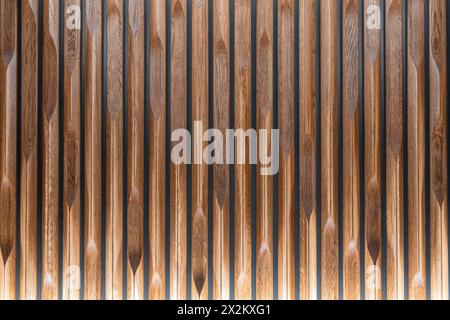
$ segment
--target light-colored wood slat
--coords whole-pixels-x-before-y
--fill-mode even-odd
[[[59,139],[59,115],[60,111],[59,96],[59,38],[60,2],[56,0],[51,0],[43,2],[43,77],[43,117],[42,176],[43,185],[42,204],[42,285],[41,292],[43,300],[58,300],[59,276],[58,270],[59,266],[59,189]]]
[[[245,159],[250,159],[249,149],[244,150],[238,149],[242,142],[237,141],[237,144],[235,160],[237,161],[235,167],[235,262],[235,298],[239,300],[249,300],[252,298],[251,285],[252,278],[251,271],[252,260],[251,253],[251,213],[251,167],[247,164],[239,164],[238,158],[245,156]],[[241,129],[245,131],[251,128],[251,12],[251,0],[239,0],[235,2],[235,115],[235,126],[236,130]]]
[[[65,4],[64,59],[64,169],[64,190],[63,201],[64,207],[63,230],[63,280],[62,297],[66,300],[75,300],[80,298],[81,277],[80,254],[80,141],[81,132],[80,134],[80,79],[80,70],[81,28],[81,22],[75,21],[82,16],[78,11],[82,3],[78,0],[67,0]]]
[[[156,0],[150,2],[150,89],[150,149],[150,153],[149,188],[150,192],[149,215],[149,247],[150,251],[149,256],[149,299],[160,300],[165,299],[166,285],[165,269],[166,271],[165,259],[166,217],[165,219],[166,207],[165,197],[166,193],[166,150],[166,0]]]
[[[280,164],[278,182],[278,297],[282,300],[289,300],[295,298],[295,270],[294,225],[294,170],[295,166],[294,123],[294,6],[294,0],[283,0],[278,2],[278,107],[279,119],[278,126],[280,130]],[[266,101],[264,103],[268,104],[270,102]],[[311,190],[302,190],[308,192]],[[311,201],[308,197],[307,201]]]
[[[339,210],[338,205],[338,133],[338,2],[334,0],[322,0],[320,9],[321,15],[321,126],[322,133],[321,138],[321,183],[322,187],[321,194],[321,216],[322,258],[321,262],[322,290],[322,299],[331,300],[337,300],[339,296],[339,278],[338,233],[339,228],[338,221]]]
[[[447,119],[447,58],[446,1],[430,0],[430,7],[430,106],[430,184],[431,188],[430,211],[430,255],[431,259],[430,280],[430,291],[432,300],[448,300],[449,296],[448,233],[448,164],[447,160],[448,154],[447,132],[448,128]]]
[[[274,99],[273,94],[274,89],[273,85],[273,48],[274,44],[273,31],[274,18],[273,15],[273,0],[257,0],[256,67],[257,80],[256,86],[257,130],[269,130],[273,128],[273,111],[272,107]],[[257,168],[257,173],[256,190],[258,197],[256,204],[257,211],[256,232],[256,299],[267,300],[273,298],[274,285],[273,228],[273,177],[260,174],[261,165],[259,164]],[[271,148],[273,144],[269,136],[265,136],[266,144]]]
[[[38,200],[37,195],[37,178],[38,153],[37,151],[38,123],[38,39],[39,9],[37,0],[22,0],[21,14],[22,18],[22,72],[21,76],[22,88],[22,117],[21,188],[20,198],[21,202],[20,215],[21,222],[20,231],[21,238],[20,271],[20,298],[23,300],[35,300],[37,296],[37,207]]]
[[[343,68],[342,72],[343,82],[343,117],[342,121],[343,137],[343,219],[343,298],[347,300],[356,300],[360,298],[360,228],[360,176],[359,145],[359,110],[360,106],[359,81],[359,25],[359,0],[343,0],[343,44]]]
[[[187,167],[185,163],[177,164],[171,161],[171,174],[170,187],[171,191],[170,230],[170,250],[171,254],[170,265],[170,295],[172,299],[186,299],[187,295],[187,186]],[[171,131],[187,128],[187,0],[171,0],[171,86],[170,90],[171,114]]]
[[[192,283],[191,294],[193,299],[208,299],[208,166],[202,162],[203,156],[202,151],[205,146],[204,142],[200,145],[194,145],[194,164],[192,167],[192,228],[193,232],[192,237]],[[192,110],[193,126],[201,126],[200,134],[203,135],[203,130],[209,127],[208,96],[209,98],[208,85],[208,35],[209,37],[208,28],[208,1],[202,0],[192,2]],[[203,137],[197,137],[198,141],[203,141]]]
[[[86,77],[85,90],[86,94],[85,103],[85,164],[86,171],[85,186],[85,214],[84,281],[84,298],[90,300],[99,300],[101,296],[102,276],[102,232],[101,228],[102,222],[102,187],[101,183],[102,175],[102,156],[101,152],[102,142],[102,2],[95,0],[87,0],[86,5]]]
[[[107,0],[107,104],[106,129],[106,246],[105,279],[105,295],[107,300],[120,300],[123,296],[123,274],[124,270],[123,261],[123,182],[123,69],[124,23],[123,2],[118,0]]]
[[[403,17],[403,9],[402,0],[388,0],[386,4],[386,84],[386,126],[387,130],[386,145],[386,203],[387,235],[386,245],[387,285],[387,299],[392,300],[405,300],[404,283],[404,217],[403,152],[403,89],[402,42],[398,39],[402,39]]]
[[[426,299],[426,266],[425,261],[426,257],[425,246],[425,85],[424,32],[424,0],[413,0],[408,3],[408,77],[407,81],[408,85],[408,204],[409,211],[408,216],[408,250],[409,266],[408,275],[409,299],[416,300]]]
[[[365,248],[365,298],[369,300],[378,300],[382,298],[382,278],[381,215],[381,0],[364,0],[364,79],[364,103],[365,125]]]
[[[127,273],[127,300],[142,300],[144,296],[144,178],[144,107],[145,102],[144,75],[145,69],[141,66],[145,59],[145,9],[143,0],[128,1],[128,100],[128,135],[127,200],[127,252],[128,256]]]
[[[215,155],[218,159],[214,165],[214,174],[213,219],[214,223],[213,232],[213,299],[226,300],[230,298],[230,262],[229,258],[230,232],[229,228],[230,192],[229,168],[220,157],[225,158],[225,148],[219,145]],[[214,85],[214,128],[219,129],[225,138],[225,130],[229,128],[230,112],[229,100],[230,80],[229,70],[230,54],[229,42],[230,38],[229,0],[216,0],[213,6],[213,25],[214,33],[213,37]]]
[[[5,0],[0,2],[0,53],[2,57],[0,64],[0,174],[1,181],[0,192],[0,251],[1,255],[0,264],[0,300],[14,300],[16,296],[16,231],[16,195],[17,181],[16,177],[17,165],[17,104],[17,2],[12,0]]]
[[[317,98],[316,49],[317,51],[316,18],[317,4],[316,0],[301,1],[299,6],[300,34],[300,72],[302,76],[299,89],[300,99],[300,144],[299,148],[300,156],[300,210],[299,215],[300,227],[299,231],[300,235],[300,295],[303,300],[312,300],[317,299],[317,215],[316,192],[316,167],[317,131],[316,126]],[[294,230],[289,230],[290,233],[294,234]]]

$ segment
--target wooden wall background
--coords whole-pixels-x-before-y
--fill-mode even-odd
[[[356,299],[449,299],[448,218],[448,13],[450,1],[440,0],[166,0],[0,0],[0,182],[0,299]],[[196,119],[214,128],[280,128],[280,172],[276,177],[259,176],[256,166],[175,165],[169,161],[171,129],[192,127]],[[81,30],[68,28],[72,5],[81,7]],[[370,29],[373,5],[381,7],[381,29]]]

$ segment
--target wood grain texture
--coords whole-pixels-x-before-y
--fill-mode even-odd
[[[425,69],[424,46],[424,0],[414,0],[408,3],[408,73],[407,77],[408,87],[408,206],[409,210],[408,215],[408,291],[410,300],[422,300],[426,298],[426,266],[425,261],[426,257],[425,246]]]
[[[101,152],[102,142],[102,2],[95,0],[87,0],[86,5],[86,77],[85,90],[86,94],[85,103],[85,171],[85,195],[84,266],[84,297],[89,300],[97,300],[101,299],[102,273],[102,201],[102,156]]]
[[[105,295],[107,300],[120,300],[123,296],[123,274],[124,270],[123,261],[123,167],[123,79],[124,19],[123,2],[116,0],[107,0],[107,104],[106,127],[106,248]]]
[[[360,58],[359,47],[359,0],[343,0],[343,41],[342,45],[343,55],[342,59],[343,113],[342,125],[343,131],[343,169],[343,288],[343,298],[347,300],[360,300],[360,234],[359,230],[360,222],[360,190],[359,129],[360,107],[359,62]]]
[[[184,164],[175,164],[172,160],[171,165],[170,190],[171,188],[170,233],[170,250],[171,254],[170,265],[170,291],[171,299],[186,299],[187,295],[187,182],[187,166]],[[187,4],[186,0],[171,0],[171,75],[170,100],[171,114],[170,118],[171,126],[171,131],[187,128]]]
[[[213,217],[214,224],[213,231],[213,295],[214,299],[228,300],[230,297],[230,262],[229,258],[230,242],[229,214],[230,206],[230,192],[229,167],[220,159],[214,164]],[[230,124],[230,108],[229,101],[230,79],[229,70],[230,72],[230,33],[229,0],[219,0],[214,2],[213,10],[213,27],[214,31],[213,40],[214,108],[214,127],[222,133],[223,137]],[[217,145],[216,156],[224,158],[226,153],[223,146]]]
[[[193,299],[200,299],[204,300],[208,299],[208,166],[202,162],[203,156],[202,151],[205,146],[204,142],[200,145],[194,145],[194,164],[192,167],[192,212],[193,216],[192,221],[192,282],[191,295]],[[200,131],[202,135],[205,128],[209,126],[208,97],[209,99],[208,72],[209,63],[208,58],[209,37],[208,26],[208,1],[202,0],[192,2],[192,50],[192,115],[194,123],[193,126],[201,124],[203,130]],[[203,141],[203,137],[198,137],[199,141]],[[198,154],[195,150],[199,150]]]
[[[278,107],[279,117],[278,126],[280,129],[280,167],[278,181],[278,285],[278,297],[283,300],[295,299],[294,232],[294,179],[295,157],[294,132],[294,20],[294,0],[283,0],[278,3]]]
[[[316,125],[317,103],[317,73],[316,54],[317,46],[316,23],[317,0],[306,0],[299,3],[300,34],[300,73],[302,77],[299,90],[300,98],[300,144],[299,148],[300,156],[300,183],[300,214],[299,218],[300,224],[300,295],[303,300],[317,300],[317,215],[316,192],[316,165],[317,133]],[[293,236],[294,230],[288,230]]]
[[[235,167],[235,263],[235,299],[242,300],[250,300],[252,296],[251,285],[252,278],[251,271],[252,260],[251,253],[251,216],[252,212],[251,197],[251,167],[246,164],[239,164],[239,160]],[[235,2],[235,115],[235,128],[246,131],[251,128],[251,65],[252,61],[251,54],[251,1],[247,0],[239,0]],[[245,159],[250,159],[249,149],[243,150],[236,148],[235,153],[235,160],[245,155]],[[246,143],[245,146],[250,145]]]
[[[321,183],[322,187],[321,194],[321,221],[322,253],[321,257],[322,291],[322,299],[337,300],[339,296],[339,260],[338,237],[339,225],[338,216],[339,212],[338,203],[338,146],[338,32],[338,3],[334,0],[322,0],[320,9],[321,15],[321,126]]]
[[[20,246],[20,298],[24,300],[35,300],[37,296],[37,210],[38,200],[37,196],[38,172],[38,128],[38,55],[40,49],[38,44],[39,30],[39,9],[37,0],[22,0],[21,14],[22,20],[22,55],[21,59],[22,67],[21,81],[22,93],[22,141],[21,182],[20,233],[21,237]]]
[[[403,20],[403,4],[401,0],[388,0],[386,4],[386,99],[386,128],[387,132],[386,141],[386,197],[387,241],[386,245],[387,287],[387,299],[392,300],[405,300],[404,283],[404,268],[405,264],[404,235],[404,190],[403,131],[403,72],[402,59],[403,55],[402,44],[399,40],[402,36]]]
[[[58,290],[60,281],[58,272],[59,264],[59,163],[60,142],[59,135],[59,116],[60,112],[59,95],[59,38],[60,2],[56,0],[43,1],[43,89],[43,131],[42,138],[43,142],[42,151],[42,188],[43,192],[42,199],[42,287],[41,294],[43,300],[55,300],[59,298]]]
[[[260,130],[273,128],[273,110],[271,107],[274,100],[273,55],[274,37],[273,33],[274,23],[273,1],[269,0],[259,0],[257,3],[256,66],[256,89],[257,129]],[[260,175],[261,165],[258,165],[257,172],[256,191],[259,196],[259,199],[256,204],[257,211],[256,232],[256,298],[260,300],[272,299],[274,290],[274,259],[273,236],[273,177]],[[272,142],[269,136],[266,136],[267,145],[271,148]]]
[[[16,195],[17,181],[16,177],[17,165],[17,87],[17,2],[12,0],[5,0],[0,2],[0,53],[2,58],[0,62],[0,180],[0,251],[1,255],[0,264],[0,300],[14,300],[16,296],[16,221]]]
[[[127,196],[127,252],[128,256],[127,273],[127,299],[134,300],[142,300],[144,296],[144,178],[144,148],[144,108],[145,101],[144,84],[144,69],[141,64],[145,59],[145,9],[143,0],[128,1],[128,96],[128,137]]]
[[[166,0],[150,1],[150,64],[150,122],[149,126],[150,136],[150,160],[149,179],[150,201],[149,206],[150,210],[149,217],[149,246],[150,250],[149,257],[149,299],[160,300],[164,299],[166,294],[165,261],[165,241],[166,235],[165,231],[166,221],[165,216],[166,210],[165,193],[166,187],[166,86]]]
[[[445,1],[431,0],[429,13],[430,33],[430,110],[430,163],[430,186],[431,190],[430,209],[430,263],[431,267],[430,274],[430,299],[435,300],[448,300],[449,296],[448,227],[448,147],[447,139],[448,135],[447,110],[448,106],[447,85],[447,22]]]

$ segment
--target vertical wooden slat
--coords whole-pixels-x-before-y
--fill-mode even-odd
[[[257,130],[270,130],[273,126],[273,111],[272,107],[273,101],[273,48],[274,44],[273,33],[273,0],[259,0],[257,3],[257,12],[256,59],[257,71],[256,88]],[[256,205],[257,210],[256,233],[256,298],[264,300],[273,298],[273,282],[274,278],[273,243],[273,177],[260,174],[261,165],[259,164],[257,170],[257,176],[256,187],[258,198]],[[273,147],[270,136],[265,136],[266,143],[269,148]]]
[[[47,300],[53,300],[58,299],[59,275],[58,271],[59,261],[58,253],[59,243],[59,150],[59,112],[60,107],[59,102],[59,26],[60,12],[59,8],[60,2],[56,0],[43,1],[43,4],[43,93],[43,117],[42,176],[43,186],[42,207],[42,299]]]
[[[370,300],[381,299],[382,292],[381,249],[381,0],[364,0],[364,80],[365,147],[365,262],[365,297]]]
[[[21,176],[21,223],[20,232],[21,236],[20,279],[20,298],[24,300],[35,300],[37,297],[37,205],[38,201],[37,194],[37,175],[38,155],[37,151],[38,104],[38,37],[39,9],[37,0],[22,0],[22,72],[21,76],[22,88],[22,149],[21,155],[22,159]]]
[[[431,259],[430,284],[431,300],[448,300],[449,296],[448,243],[448,190],[447,159],[448,155],[447,132],[448,128],[447,119],[447,62],[446,1],[430,0],[430,7],[430,122],[430,177],[431,181],[430,226],[430,255]]]
[[[343,75],[343,117],[342,122],[343,136],[343,217],[343,297],[347,300],[356,300],[360,298],[360,234],[359,230],[360,220],[360,196],[359,192],[360,182],[359,137],[359,109],[360,105],[359,84],[359,0],[343,0],[343,7]]]
[[[172,299],[186,299],[187,295],[187,194],[187,167],[184,163],[178,164],[171,162],[171,179],[170,184],[171,188],[170,245],[171,258],[170,263],[170,268],[171,280],[170,291]],[[187,4],[186,0],[171,0],[171,87],[170,91],[171,113],[171,131],[187,128]]]
[[[194,137],[194,164],[192,168],[192,204],[193,212],[192,228],[193,232],[192,237],[192,286],[191,291],[193,299],[208,299],[208,287],[207,283],[208,277],[208,166],[203,163],[203,152],[204,142],[200,145],[195,145],[197,139],[203,142],[203,136]],[[203,135],[203,131],[208,125],[209,118],[208,114],[208,35],[208,1],[202,0],[192,2],[192,105],[192,115],[194,123],[194,127],[201,125],[203,130],[198,131]]]
[[[102,139],[102,38],[102,5],[101,1],[93,0],[87,0],[86,5],[86,81],[85,87],[86,93],[85,104],[86,114],[84,115],[86,127],[85,142],[86,147],[85,156],[86,169],[85,206],[85,216],[84,281],[84,295],[87,300],[97,300],[101,298],[102,260],[101,262],[102,234],[101,226],[102,224],[102,197],[101,193],[102,189],[101,184],[102,174],[101,163],[102,157],[101,153]]]
[[[128,226],[127,231],[128,260],[127,275],[127,298],[134,300],[143,299],[144,295],[144,208],[143,204],[144,194],[144,181],[143,177],[144,167],[144,98],[144,69],[141,64],[145,61],[145,33],[144,0],[128,1],[128,98],[128,132],[127,203],[127,222]]]
[[[425,70],[424,47],[424,0],[413,0],[408,3],[408,119],[408,204],[409,208],[408,219],[408,246],[409,268],[408,273],[409,299],[417,299],[421,300],[426,298],[425,229],[425,97]]]
[[[403,17],[403,9],[402,0],[389,0],[386,4],[386,115],[387,136],[386,141],[386,183],[387,235],[386,255],[387,275],[387,299],[392,300],[401,300],[405,299],[404,284],[404,209],[403,202],[404,197],[403,174],[403,91],[402,42],[398,39],[402,39]]]
[[[238,148],[243,143],[238,141],[238,147],[235,152],[236,153],[235,180],[235,273],[235,298],[239,300],[251,300],[251,294],[251,213],[251,166],[239,163],[239,158],[245,156],[243,159],[250,159],[250,155],[247,147],[246,151]],[[238,0],[235,4],[235,114],[235,126],[236,130],[242,130],[246,131],[251,128],[251,0]]]
[[[16,280],[16,189],[17,153],[16,149],[17,137],[17,19],[17,1],[9,0],[3,0],[0,4],[0,53],[2,58],[0,64],[0,175],[1,179],[0,194],[0,251],[1,255],[0,266],[0,300],[14,300],[16,296],[15,292]]]
[[[106,299],[111,300],[123,299],[123,243],[123,207],[122,203],[123,179],[123,48],[124,36],[123,2],[116,0],[107,0],[107,106],[106,129],[106,204],[106,276]]]
[[[302,77],[300,83],[300,144],[299,148],[300,156],[300,234],[300,295],[303,300],[317,299],[317,237],[316,233],[317,227],[316,182],[316,148],[317,138],[316,125],[317,99],[316,48],[317,44],[316,31],[316,0],[301,1],[299,14],[300,26],[300,73]],[[290,233],[294,233],[292,229]]]
[[[222,146],[218,146],[222,150],[216,150],[216,157],[220,159],[214,163],[214,174],[213,219],[214,223],[213,234],[213,268],[214,272],[213,277],[213,295],[214,299],[220,299],[224,300],[229,299],[230,295],[229,244],[230,244],[229,213],[230,208],[229,201],[230,192],[229,167],[223,163],[225,158],[225,148]],[[219,0],[214,2],[214,11],[213,15],[214,25],[213,45],[214,65],[214,128],[218,129],[226,138],[226,131],[229,127],[230,112],[229,99],[230,80],[229,71],[230,50],[229,45],[230,32],[229,9],[229,0]]]
[[[166,207],[165,199],[166,181],[166,74],[166,0],[156,0],[150,2],[150,84],[150,135],[150,153],[149,188],[150,192],[149,243],[150,252],[149,257],[149,298],[159,300],[164,299],[166,290],[165,265],[165,240],[166,235],[165,230],[166,221],[165,217]]]
[[[338,3],[334,0],[321,0],[321,7],[321,110],[321,128],[322,132],[321,139],[321,163],[322,167],[321,174],[321,215],[322,259],[321,263],[322,285],[322,299],[337,300],[339,292],[339,277],[338,232],[339,228],[338,221],[338,128]]]

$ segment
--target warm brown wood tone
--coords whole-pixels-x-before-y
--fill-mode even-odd
[[[300,144],[299,148],[300,154],[300,183],[300,210],[299,214],[300,228],[300,295],[303,300],[310,300],[317,299],[317,216],[316,193],[316,164],[317,134],[316,126],[317,98],[316,45],[317,47],[316,24],[317,0],[306,0],[300,2],[299,15],[301,33],[300,34],[300,73],[302,77],[299,90],[300,96]],[[290,234],[294,235],[293,230],[289,230]]]
[[[229,167],[223,163],[226,156],[225,147],[220,150],[220,145],[215,154],[217,160],[214,166],[214,174],[213,219],[214,223],[213,234],[213,298],[226,300],[230,298],[230,272],[229,249],[230,239],[229,216],[230,185],[229,176]],[[225,130],[230,127],[230,109],[229,102],[230,78],[229,71],[230,50],[229,46],[230,38],[229,0],[216,0],[213,5],[213,26],[214,30],[213,41],[214,77],[213,81],[214,85],[214,128],[220,130],[225,138]]]
[[[342,45],[343,55],[343,68],[342,72],[343,90],[343,117],[342,121],[343,135],[343,180],[343,260],[343,298],[349,300],[355,300],[360,298],[360,234],[359,230],[360,222],[360,172],[359,149],[359,110],[360,106],[359,79],[359,63],[360,59],[359,48],[359,0],[343,0],[343,41]]]
[[[245,159],[250,159],[249,148],[242,150],[236,149],[235,156],[237,163],[235,167],[235,260],[235,299],[242,300],[249,300],[252,298],[251,285],[252,278],[251,271],[252,260],[251,253],[251,185],[251,167],[246,164],[239,164],[239,158],[245,155]],[[251,0],[237,0],[235,4],[235,115],[235,125],[236,130],[242,129],[246,131],[251,128]]]
[[[165,197],[166,185],[166,71],[166,0],[156,0],[150,2],[150,86],[149,90],[150,102],[150,121],[149,125],[150,147],[149,191],[150,189],[149,238],[149,299],[162,300],[166,297],[165,258],[166,254],[165,249],[165,240],[166,236],[165,229],[166,221],[165,217],[166,209]]]
[[[170,195],[170,213],[170,251],[171,255],[170,264],[170,289],[171,299],[187,299],[187,241],[187,167],[184,163],[176,164],[171,160]],[[171,131],[187,128],[187,0],[171,0],[171,7],[171,77],[170,96],[171,118]]]
[[[271,107],[274,101],[273,94],[274,89],[273,80],[273,48],[274,44],[273,31],[273,25],[274,21],[273,12],[273,1],[269,0],[258,0],[257,5],[256,63],[257,67],[256,86],[257,94],[256,98],[257,118],[257,130],[273,128],[273,110]],[[264,300],[273,298],[274,284],[273,227],[273,177],[260,175],[261,165],[258,165],[256,187],[258,198],[256,205],[257,209],[256,234],[256,298]],[[272,147],[270,135],[265,137],[267,146]]]
[[[38,200],[37,195],[37,178],[38,154],[37,150],[38,126],[38,39],[39,9],[37,0],[22,0],[21,14],[23,26],[22,29],[22,72],[21,76],[22,88],[22,136],[21,189],[21,202],[20,213],[21,225],[20,232],[21,236],[20,275],[20,298],[23,300],[35,300],[37,296],[37,207]]]
[[[321,96],[321,119],[322,123],[321,144],[321,181],[322,185],[321,196],[321,215],[322,259],[321,263],[322,285],[322,299],[337,300],[339,293],[338,229],[338,149],[338,2],[334,0],[321,0],[321,7]]]
[[[294,132],[294,35],[294,0],[283,0],[278,3],[278,107],[279,117],[278,126],[280,129],[280,166],[278,182],[278,294],[279,298],[283,300],[295,299],[294,232],[294,179],[295,157]]]
[[[387,241],[386,245],[387,267],[387,299],[392,300],[405,300],[404,283],[404,213],[403,152],[403,74],[402,59],[403,55],[401,37],[402,39],[403,15],[403,9],[402,0],[389,0],[386,4],[386,115],[386,197]]]
[[[127,299],[142,300],[144,296],[144,181],[144,109],[145,100],[144,91],[144,69],[141,64],[145,59],[145,11],[144,0],[128,1],[128,96],[128,147],[127,186],[127,252],[128,256],[127,273]]]
[[[3,0],[0,4],[0,53],[2,58],[0,62],[0,174],[1,181],[0,192],[0,251],[1,255],[0,264],[0,300],[14,300],[16,297],[16,226],[16,199],[17,178],[16,180],[17,162],[17,68],[17,10],[16,1],[12,0]]]
[[[425,91],[424,77],[425,71],[424,46],[424,0],[413,0],[408,3],[408,118],[408,198],[409,202],[408,225],[409,245],[408,249],[409,265],[408,275],[409,299],[426,299],[425,230],[425,101],[424,97]]]
[[[431,258],[430,283],[431,300],[448,300],[449,296],[448,233],[448,184],[447,177],[448,153],[447,132],[448,128],[447,117],[447,88],[447,62],[446,1],[430,0],[430,7],[430,79],[430,180],[431,195],[430,204],[430,254]]]
[[[124,42],[123,37],[124,25],[123,2],[118,0],[107,0],[107,105],[106,128],[106,257],[105,294],[107,300],[120,300],[123,296],[123,238],[123,50]]]
[[[101,150],[102,140],[102,45],[102,5],[100,1],[94,0],[87,0],[86,5],[86,78],[85,88],[86,92],[85,109],[85,169],[85,216],[84,279],[84,298],[90,300],[97,300],[101,298],[101,287],[102,259],[101,255],[102,241],[102,232],[101,228],[102,220],[102,206],[101,163],[102,157]]]

